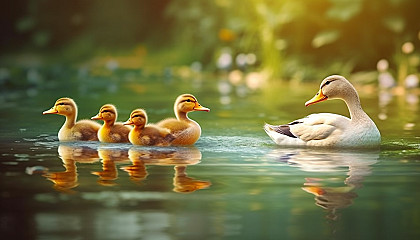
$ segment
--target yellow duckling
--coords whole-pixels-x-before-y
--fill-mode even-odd
[[[197,100],[193,95],[189,94],[183,94],[178,97],[175,102],[174,107],[174,111],[177,119],[173,118],[165,119],[157,123],[158,126],[169,129],[171,133],[176,137],[172,142],[172,145],[192,145],[198,140],[201,135],[201,129],[200,125],[196,122],[187,117],[187,113],[194,111],[205,111],[209,113],[210,109],[200,105]]]
[[[101,126],[101,125],[96,122],[89,120],[81,120],[76,123],[77,115],[78,111],[77,106],[73,99],[69,98],[61,98],[57,100],[52,108],[43,112],[43,114],[55,114],[62,115],[66,117],[66,121],[61,128],[58,133],[58,137],[59,141],[98,141],[97,133]]]
[[[134,109],[130,115],[130,117],[123,125],[134,125],[134,128],[130,131],[129,136],[129,140],[132,144],[139,145],[146,145],[153,146],[151,145],[168,146],[174,140],[174,136],[170,133],[168,129],[164,128],[151,124],[147,124],[148,118],[145,110],[141,109]]]
[[[129,142],[128,135],[132,127],[123,125],[121,122],[116,122],[117,116],[118,116],[116,107],[111,104],[105,104],[100,108],[99,113],[95,116],[90,119],[97,120],[103,120],[104,122],[103,126],[99,129],[98,134],[98,138],[100,142],[117,143],[122,143]]]

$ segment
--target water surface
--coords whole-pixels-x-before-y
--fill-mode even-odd
[[[282,148],[275,145],[262,129],[264,122],[276,124],[288,122],[315,112],[332,112],[349,115],[343,102],[329,101],[306,108],[303,104],[317,92],[318,84],[302,84],[274,83],[269,87],[253,91],[244,84],[232,85],[223,77],[202,77],[183,79],[147,78],[131,73],[122,73],[114,77],[81,77],[76,74],[65,75],[68,79],[3,95],[0,121],[1,161],[0,176],[1,198],[0,229],[3,236],[9,239],[279,239],[416,239],[420,236],[419,173],[420,146],[419,103],[407,101],[405,96],[393,96],[384,103],[375,90],[357,86],[365,110],[377,124],[383,136],[381,150],[337,150]],[[147,109],[151,123],[173,115],[173,102],[177,95],[188,92],[194,94],[202,105],[211,108],[210,113],[198,112],[189,115],[202,125],[202,136],[193,147],[141,147],[128,144],[102,144],[97,142],[59,143],[56,134],[65,119],[61,116],[42,116],[42,111],[50,108],[58,97],[73,97],[79,106],[79,118],[89,118],[97,113],[101,105],[112,102],[119,108],[119,121],[126,121],[131,110],[140,107]]]

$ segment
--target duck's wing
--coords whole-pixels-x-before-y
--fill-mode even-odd
[[[128,136],[132,127],[127,125],[124,125],[120,122],[116,122],[112,128],[111,131],[110,136],[113,140],[113,142],[129,142]]]
[[[313,144],[309,142],[314,141],[319,142],[320,145],[326,144],[325,141],[332,142],[336,141],[340,134],[350,123],[350,119],[340,115],[325,113],[320,114],[313,114],[301,119],[296,120],[288,124],[275,126],[273,125],[266,124],[264,128],[268,135],[279,145],[311,145]],[[317,143],[313,145],[318,145]]]
[[[75,139],[85,141],[98,141],[97,133],[99,129],[102,126],[98,123],[90,120],[79,120],[74,126],[72,130],[72,135],[73,135]]]
[[[328,113],[321,113],[317,114],[312,114],[302,119],[297,120],[287,125],[290,129],[291,133],[298,138],[306,142],[317,140],[322,140],[331,139],[332,142],[336,136],[343,132],[345,128],[349,126],[350,123],[350,119],[346,117],[340,115]]]
[[[174,118],[167,118],[169,119],[165,119],[155,124],[156,125],[162,128],[164,128],[168,129],[171,133],[175,133],[178,134],[183,131],[189,128],[190,126],[187,122],[183,121],[180,121]]]
[[[175,139],[173,134],[169,132],[169,130],[165,128],[162,128],[156,125],[152,124],[149,124],[143,129],[142,134],[142,139],[143,137],[145,144],[143,145],[151,145],[166,146],[168,145]]]

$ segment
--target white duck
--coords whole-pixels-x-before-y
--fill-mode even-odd
[[[348,80],[341,76],[337,75],[333,75],[324,79],[321,84],[318,93],[310,100],[305,103],[305,107],[328,99],[341,99],[346,103],[350,113],[350,118],[332,113],[323,113],[313,114],[285,125],[274,126],[274,125],[265,124],[264,128],[266,132],[278,145],[287,146],[313,146],[336,147],[372,147],[379,146],[381,141],[380,133],[375,124],[363,110],[361,106],[359,97],[356,90]]]

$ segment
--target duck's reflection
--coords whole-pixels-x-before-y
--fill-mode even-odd
[[[315,195],[315,204],[320,207],[327,210],[327,218],[335,220],[339,217],[337,210],[348,207],[353,204],[353,202],[357,196],[356,190],[361,187],[365,177],[371,175],[371,166],[377,162],[379,155],[379,151],[375,150],[369,151],[349,151],[327,150],[317,150],[311,149],[291,150],[279,149],[272,152],[269,156],[278,158],[282,161],[297,167],[306,172],[315,173],[316,176],[306,177],[302,189],[307,192]]]
[[[201,189],[205,189],[211,186],[211,182],[209,181],[198,180],[194,178],[188,176],[186,172],[187,166],[185,165],[176,165],[174,168],[175,172],[173,180],[173,184],[174,186],[173,190],[174,192],[183,193],[190,193]]]
[[[149,148],[134,146],[130,148],[117,148],[114,146],[102,146],[93,148],[89,146],[82,146],[72,143],[63,143],[58,148],[58,152],[59,156],[62,160],[65,171],[55,172],[46,172],[43,176],[54,183],[54,188],[58,191],[69,193],[75,193],[73,189],[79,185],[78,178],[77,167],[76,163],[92,163],[101,160],[102,168],[100,171],[93,171],[90,173],[99,177],[97,181],[100,185],[107,186],[114,186],[118,177],[118,169],[117,164],[128,163],[131,161],[131,165],[121,167],[121,169],[128,173],[131,181],[137,184],[141,184],[148,176],[147,165],[164,166],[174,166],[173,188],[173,192],[188,193],[207,188],[211,185],[211,182],[197,179],[188,176],[187,171],[187,166],[197,164],[201,161],[202,155],[200,151],[194,147]]]
[[[121,167],[123,168],[120,168],[125,171],[129,174],[131,182],[132,181],[138,184],[142,183],[142,181],[146,179],[148,175],[144,161],[144,160],[150,153],[147,151],[134,150],[132,147],[128,152],[128,156],[132,164],[133,165]]]
[[[65,171],[57,172],[49,172],[44,175],[46,178],[54,183],[54,189],[62,192],[71,193],[75,192],[72,189],[78,186],[78,178],[76,162],[83,163],[91,163],[95,162],[99,160],[98,154],[96,150],[90,147],[86,146],[80,146],[69,144],[60,144],[58,148],[58,152],[59,156],[62,160]]]
[[[124,162],[129,161],[128,154],[128,150],[124,149],[106,148],[101,147],[97,150],[102,163],[102,171],[94,171],[90,173],[99,176],[98,183],[104,186],[112,186],[116,185],[115,180],[118,179],[118,173],[116,165],[117,162]]]
[[[139,147],[132,147],[129,151],[129,157],[133,165],[123,168],[130,176],[131,180],[138,183],[144,180],[148,174],[146,169],[146,165],[173,166],[175,171],[173,181],[174,187],[172,191],[186,193],[193,192],[201,189],[208,188],[212,183],[208,181],[197,180],[188,176],[186,172],[187,166],[197,164],[201,161],[202,155],[198,149],[194,147],[164,148],[147,149]]]

